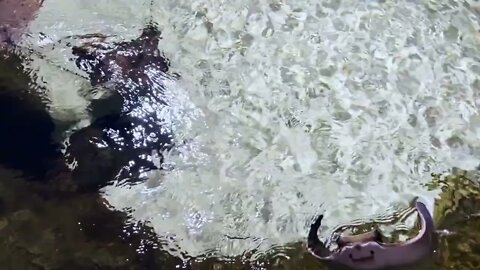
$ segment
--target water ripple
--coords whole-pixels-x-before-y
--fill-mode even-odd
[[[164,242],[164,249],[178,256],[197,256],[215,250],[215,255],[234,256],[253,250],[261,254],[276,246],[304,240],[308,226],[307,221],[322,208],[328,215],[321,237],[326,237],[336,225],[382,213],[419,195],[431,204],[440,189],[428,190],[425,186],[432,172],[444,172],[453,167],[471,169],[479,164],[478,118],[478,50],[480,43],[478,14],[469,6],[450,1],[320,1],[306,0],[285,2],[230,0],[224,1],[157,0],[151,13],[129,1],[97,1],[91,6],[80,2],[48,0],[29,29],[32,34],[24,42],[40,50],[38,33],[43,31],[54,40],[71,35],[102,32],[115,41],[135,38],[150,14],[162,30],[163,39],[159,46],[171,61],[173,70],[183,75],[180,81],[166,80],[161,82],[170,93],[169,120],[175,124],[174,139],[183,145],[165,158],[173,169],[161,177],[160,186],[150,191],[146,182],[133,186],[111,186],[106,188],[104,196],[116,209],[130,208],[132,217],[139,220],[148,220],[159,236],[172,235],[173,239]],[[34,56],[29,65],[36,73],[51,104],[50,108],[55,118],[75,121],[88,120],[84,111],[89,100],[81,96],[79,89],[86,87],[81,79],[58,74],[57,70]],[[68,60],[67,48],[45,52],[49,60],[74,70],[75,66]],[[135,114],[162,110],[139,99],[133,109]],[[150,138],[141,129],[139,140]],[[226,236],[239,237],[245,240],[226,240]],[[152,172],[149,177],[159,180],[160,176]]]

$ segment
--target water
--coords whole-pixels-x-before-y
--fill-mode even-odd
[[[128,210],[133,219],[147,221],[163,241],[164,249],[177,256],[196,256],[208,253],[212,256],[236,256],[252,251],[261,254],[276,247],[304,240],[309,223],[316,214],[325,211],[326,217],[322,238],[328,237],[335,227],[352,220],[390,213],[404,207],[415,196],[419,196],[431,208],[441,189],[428,190],[425,184],[431,180],[430,173],[444,172],[453,167],[472,169],[479,164],[478,128],[480,119],[477,112],[480,68],[478,56],[480,43],[478,10],[464,2],[448,1],[214,1],[159,0],[140,4],[129,1],[100,1],[82,2],[49,0],[40,11],[22,45],[33,48],[49,57],[29,62],[30,67],[36,70],[50,102],[50,111],[58,119],[78,122],[79,127],[89,123],[85,108],[91,98],[87,81],[73,74],[58,72],[59,66],[76,72],[65,41],[54,46],[52,41],[70,36],[97,32],[109,35],[112,41],[135,38],[151,15],[162,31],[161,49],[172,62],[172,69],[183,76],[168,87],[176,106],[171,112],[177,142],[188,141],[167,155],[167,162],[173,168],[165,173],[152,172],[148,181],[134,186],[115,185],[104,188],[104,197],[113,208]],[[69,43],[79,43],[80,39],[68,38]],[[39,32],[49,38],[39,39]]]

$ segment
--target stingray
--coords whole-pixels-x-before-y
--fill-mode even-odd
[[[68,39],[75,38],[95,39],[77,46],[70,46],[78,71],[69,70],[49,61],[41,53],[29,48],[23,48],[18,43],[22,34],[44,1],[34,0],[23,0],[19,2],[8,0],[2,0],[0,4],[0,49],[14,50],[21,55],[34,54],[65,72],[69,72],[88,80],[93,88],[103,88],[108,94],[102,98],[92,100],[89,106],[93,122],[88,126],[75,131],[66,139],[65,160],[72,170],[72,177],[79,190],[95,191],[117,179],[140,180],[140,175],[149,170],[158,169],[163,162],[162,152],[172,148],[173,142],[169,120],[164,109],[170,105],[165,94],[165,81],[178,79],[178,74],[169,74],[169,61],[158,49],[161,33],[152,21],[152,17],[142,30],[138,37],[131,40],[109,43],[103,41],[108,37],[98,33],[64,37],[54,43],[61,43]],[[153,162],[152,155],[155,151],[160,158],[160,162]]]
[[[67,148],[67,157],[73,157],[78,167],[74,172],[74,177],[88,186],[91,182],[93,188],[97,188],[114,178],[129,179],[131,183],[140,180],[138,176],[142,173],[153,169],[160,169],[151,159],[152,150],[160,156],[162,161],[161,152],[171,149],[173,142],[170,125],[165,110],[169,105],[168,98],[165,94],[165,80],[174,80],[176,76],[169,74],[169,62],[160,52],[158,48],[160,37],[160,32],[154,24],[149,24],[142,31],[138,38],[130,41],[108,44],[99,42],[86,44],[72,48],[73,55],[77,57],[75,61],[79,69],[87,73],[91,85],[95,87],[102,86],[111,93],[108,97],[92,103],[92,109],[97,119],[89,126],[79,130],[69,138],[70,144]],[[104,108],[103,104],[113,105],[111,110],[101,113],[97,112]],[[100,158],[103,163],[91,162]]]
[[[434,236],[434,224],[431,214],[423,203],[416,201],[415,208],[419,215],[421,222],[421,229],[418,235],[413,238],[401,243],[384,243],[382,235],[379,230],[375,230],[362,234],[351,236],[341,236],[336,240],[338,247],[335,251],[330,251],[318,237],[317,233],[324,215],[320,215],[311,226],[308,236],[307,250],[316,258],[324,262],[348,267],[352,269],[365,270],[372,270],[389,269],[396,267],[408,265],[417,262],[426,257],[433,252]]]

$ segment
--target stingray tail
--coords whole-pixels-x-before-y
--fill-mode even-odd
[[[150,0],[148,5],[149,5],[148,9],[149,11],[149,15],[146,22],[146,26],[149,27],[155,27],[156,25],[156,21],[155,23],[153,14],[154,6],[154,0]]]
[[[308,236],[308,248],[312,248],[322,243],[318,237],[317,233],[321,224],[322,218],[323,220],[323,215],[320,215],[316,220],[315,222],[311,224],[310,229]]]
[[[326,248],[324,243],[318,238],[318,234],[317,233],[321,225],[321,222],[323,218],[323,215],[320,215],[315,221],[315,222],[311,224],[310,229],[307,240],[307,247],[310,252],[316,257],[321,259],[325,259],[326,257],[330,255],[330,251]]]

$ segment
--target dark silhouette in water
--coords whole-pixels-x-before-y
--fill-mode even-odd
[[[160,32],[155,25],[149,24],[142,32],[138,38],[130,41],[110,44],[98,42],[71,48],[77,66],[87,74],[92,86],[100,86],[110,90],[110,95],[106,98],[91,101],[90,107],[92,122],[89,126],[76,131],[69,137],[65,158],[60,150],[59,143],[53,140],[56,124],[46,109],[47,105],[42,102],[35,103],[38,107],[14,94],[15,90],[3,91],[5,87],[0,90],[0,127],[2,131],[0,135],[0,164],[4,164],[40,179],[46,178],[62,186],[61,179],[66,179],[68,188],[80,191],[96,191],[114,179],[138,180],[139,173],[152,169],[158,169],[150,159],[152,151],[162,152],[172,147],[172,136],[169,131],[169,122],[158,111],[168,103],[164,96],[163,80],[168,78],[169,61],[158,51]],[[1,0],[0,5],[0,53],[5,55],[13,52],[25,29],[43,3],[39,0]],[[65,162],[71,166],[72,170],[68,169]]]
[[[31,99],[23,98],[19,95],[14,95],[10,89],[0,86],[0,163],[35,175],[43,176],[49,169],[53,165],[52,162],[57,156],[56,147],[52,139],[52,135],[55,128],[54,123],[48,113],[42,108],[33,103]]]
[[[92,111],[97,112],[102,102],[116,105],[104,115],[102,115],[89,126],[79,130],[69,138],[70,144],[66,151],[71,162],[76,161],[77,166],[74,170],[73,179],[82,187],[88,189],[98,189],[118,176],[120,180],[128,179],[132,181],[138,180],[139,173],[153,169],[158,169],[150,159],[152,151],[157,151],[161,156],[162,151],[170,149],[172,145],[172,136],[169,131],[168,122],[158,111],[163,107],[168,106],[168,102],[165,98],[163,80],[168,78],[169,61],[162,56],[158,48],[160,33],[154,25],[148,25],[142,32],[138,39],[111,45],[99,44],[90,44],[72,49],[74,55],[78,57],[76,61],[77,66],[88,74],[92,86],[102,85],[113,92],[106,100],[101,100],[91,104]]]
[[[139,156],[153,149],[163,150],[171,140],[167,132],[159,132],[152,121],[141,117],[139,106],[145,102],[135,99],[141,95],[150,96],[149,89],[159,89],[158,84],[143,84],[142,73],[148,65],[148,73],[155,70],[166,72],[169,64],[163,58],[153,55],[159,37],[146,32],[156,29],[148,27],[143,36],[130,42],[115,44],[107,58],[113,60],[118,67],[123,67],[124,81],[97,73],[89,77],[94,85],[109,81],[114,83],[109,85],[112,93],[109,98],[91,101],[92,115],[95,120],[90,126],[75,132],[71,137],[71,143],[67,150],[70,158],[75,157],[79,165],[72,171],[66,166],[59,142],[55,140],[55,130],[60,124],[53,119],[47,109],[49,102],[33,91],[28,72],[20,68],[23,56],[16,46],[25,28],[43,2],[36,0],[0,0],[0,174],[4,166],[20,170],[25,177],[45,182],[23,182],[21,178],[13,180],[2,174],[0,178],[2,193],[0,200],[0,214],[6,219],[11,206],[19,207],[26,213],[37,213],[26,222],[8,218],[8,226],[2,228],[6,244],[1,246],[6,253],[1,256],[2,263],[6,268],[28,266],[37,267],[47,265],[57,269],[68,267],[87,269],[171,269],[181,263],[180,259],[172,258],[158,248],[159,244],[153,231],[142,224],[125,225],[126,215],[106,208],[97,191],[116,175],[118,171],[133,160],[139,160]],[[44,250],[28,252],[28,256],[24,256],[22,239],[38,239],[38,232],[45,233],[40,242],[47,246]],[[146,144],[134,145],[140,141],[133,132],[139,132],[132,125],[145,127],[143,132],[156,133],[155,138],[150,138]],[[91,66],[93,71],[109,72],[112,67],[110,62]],[[83,68],[79,63],[88,59],[85,48],[74,48],[79,57],[77,63]],[[115,55],[123,45],[123,51],[128,51],[130,45],[136,55],[136,61],[130,56]],[[130,81],[144,87],[122,87],[122,83]],[[109,147],[99,147],[94,143],[96,139],[104,141]],[[90,60],[99,60],[98,51],[93,49]],[[65,191],[95,191],[88,194],[74,194]],[[137,167],[130,166],[130,173],[140,169],[142,162],[137,162]],[[11,183],[21,183],[19,190],[8,188]],[[91,256],[89,245],[98,256]],[[109,131],[119,132],[115,138]],[[153,104],[162,99],[154,98]],[[50,247],[56,251],[50,254]],[[143,167],[153,167],[150,163]],[[22,229],[18,230],[19,222]]]
[[[0,0],[0,135],[0,164],[20,170],[32,178],[43,178],[52,167],[57,167],[62,159],[59,150],[59,145],[53,139],[56,124],[46,109],[46,103],[36,94],[31,91],[30,79],[21,65],[22,56],[12,53],[28,25],[35,16],[38,10],[43,5],[43,0]]]
[[[143,95],[148,93],[146,88],[152,83],[152,79],[148,77],[147,69],[153,68],[160,72],[168,73],[170,63],[166,58],[162,56],[158,48],[161,33],[155,25],[148,25],[142,31],[141,35],[137,39],[127,42],[123,42],[111,45],[99,43],[94,43],[72,48],[72,53],[77,56],[76,63],[79,68],[88,73],[92,85],[104,84],[109,82],[113,83],[118,92],[127,95],[131,95],[130,87],[125,84],[133,83],[143,87],[136,88],[137,94]]]

